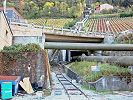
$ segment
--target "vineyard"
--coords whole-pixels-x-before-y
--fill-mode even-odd
[[[85,30],[91,32],[100,32],[104,33],[106,32],[115,33],[119,33],[123,31],[131,29],[132,31],[133,29],[133,19],[132,17],[128,17],[126,18],[107,18],[93,19],[89,19],[87,23],[86,22]]]
[[[41,18],[37,19],[29,19],[28,22],[36,25],[46,26],[57,27],[55,28],[60,28],[64,27],[64,25],[72,21],[74,19],[68,19],[70,18],[66,19],[68,18],[56,19],[48,19]]]

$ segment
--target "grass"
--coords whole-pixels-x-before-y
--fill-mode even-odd
[[[129,75],[128,69],[127,68],[119,67],[114,65],[106,64],[108,63],[103,64],[99,64],[100,68],[100,72],[95,73],[91,71],[91,66],[94,66],[98,64],[95,62],[91,62],[83,61],[81,62],[75,62],[71,64],[70,68],[74,71],[81,76],[82,80],[86,82],[93,82],[97,80],[98,79],[103,76],[107,76],[114,75],[114,76],[119,75],[119,76],[124,75]]]
[[[119,13],[109,14],[103,14],[97,13],[99,14],[93,14],[89,17],[92,18],[109,18],[116,17],[120,17],[120,14]]]
[[[71,18],[66,18],[54,19],[50,19],[40,18],[38,19],[29,19],[28,22],[31,23],[36,24],[34,25],[38,25],[45,26],[43,25],[48,26],[59,28],[65,27],[64,26],[64,25],[74,20]]]

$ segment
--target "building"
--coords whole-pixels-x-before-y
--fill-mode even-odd
[[[95,13],[99,13],[103,10],[115,9],[114,8],[112,5],[108,4],[102,4],[97,6],[96,5],[95,12]]]
[[[108,4],[104,4],[100,5],[100,11],[105,10],[114,9],[114,7],[112,5]]]
[[[10,27],[5,14],[3,13],[5,12],[0,11],[0,42],[1,42],[0,46],[0,50],[2,50],[4,46],[8,46],[12,45],[12,40],[13,34]]]
[[[19,22],[25,22],[24,18],[22,17],[14,7],[7,7],[6,9],[6,13],[5,13],[7,17],[8,21]],[[0,11],[3,11],[5,9],[2,7],[0,7]]]

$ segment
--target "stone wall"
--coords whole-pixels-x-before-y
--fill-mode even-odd
[[[37,53],[33,52],[24,52],[22,53],[0,53],[0,75],[17,75],[23,77],[21,78],[26,77],[30,77],[31,84],[32,83],[34,83],[39,81],[41,77],[42,76],[43,76],[45,71],[44,70],[44,54],[41,52]]]
[[[67,66],[63,65],[63,67],[65,71],[65,72],[69,78],[70,77],[72,79],[74,79],[78,82],[84,85],[88,85],[87,86],[98,91],[121,91],[132,90],[133,88],[133,79],[131,76],[129,80],[129,77],[125,78],[124,78],[117,76],[104,76],[96,81],[94,82],[89,82],[87,83],[83,81],[81,77],[69,68]]]
[[[109,91],[122,90],[122,91],[129,90],[129,88],[126,80],[123,79],[125,78],[121,79],[120,77],[116,76],[105,76],[103,77],[98,80],[94,82],[89,82],[88,85],[89,87],[93,87],[94,88],[98,91]]]
[[[64,65],[63,66],[63,70],[64,68],[65,72],[69,78],[70,77],[72,79],[76,80],[76,82],[80,82],[80,78],[78,74],[77,74],[69,68]]]

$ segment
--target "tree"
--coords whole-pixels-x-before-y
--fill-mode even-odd
[[[64,2],[61,2],[59,8],[62,15],[63,17],[64,15],[64,13],[67,12],[68,4]]]
[[[43,9],[44,4],[49,0],[34,0],[34,2],[38,5],[39,9]]]
[[[54,7],[54,3],[52,2],[46,2],[43,7],[44,14],[48,15],[46,16],[51,16],[51,8]]]

